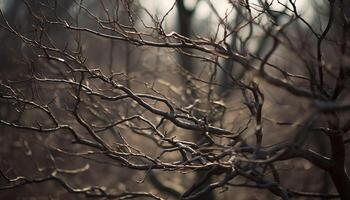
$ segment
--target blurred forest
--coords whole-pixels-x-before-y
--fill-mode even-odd
[[[226,199],[250,200],[279,199],[350,199],[349,158],[350,134],[350,2],[346,0],[114,0],[0,0],[0,118],[0,199],[199,199],[203,200]]]

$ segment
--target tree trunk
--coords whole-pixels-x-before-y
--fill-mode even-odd
[[[345,168],[343,166],[341,167],[336,167],[329,172],[333,181],[334,184],[342,200],[350,200],[350,180]]]

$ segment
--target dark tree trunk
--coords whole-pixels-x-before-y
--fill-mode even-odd
[[[178,19],[179,33],[184,36],[190,38],[191,34],[192,22],[191,24],[192,17],[196,7],[190,9],[186,8],[183,0],[177,0],[178,15]],[[183,54],[179,54],[179,58],[181,66],[186,70],[186,73],[194,73],[195,69],[191,57],[187,56]],[[210,177],[203,180],[207,173],[199,171],[200,172],[196,172],[196,176],[194,181],[194,185],[201,183],[194,191],[198,191],[212,182]],[[191,89],[190,93],[186,92],[186,96],[189,101],[188,103],[192,104],[195,99],[197,98],[197,94],[191,85],[193,84],[188,80],[186,75],[184,75],[183,78],[185,82]],[[214,195],[212,191],[209,191],[204,195],[197,199],[206,200],[214,200]],[[197,133],[193,133],[196,141],[201,141],[203,136]],[[183,49],[181,50],[187,53],[191,53],[190,49]]]

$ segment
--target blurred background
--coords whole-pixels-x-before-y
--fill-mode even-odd
[[[318,63],[314,52],[318,42],[313,37],[313,31],[320,32],[327,25],[328,1],[296,1],[295,8],[303,20],[294,20],[293,8],[289,1],[191,0],[164,1],[160,0],[99,0],[61,1],[41,0],[26,1],[20,0],[0,0],[1,17],[0,40],[2,48],[0,52],[0,92],[5,93],[8,89],[3,85],[11,85],[21,97],[48,106],[59,123],[69,125],[82,135],[86,134],[83,127],[77,122],[72,114],[75,104],[74,87],[63,83],[54,84],[43,79],[81,80],[80,76],[68,70],[80,68],[78,61],[91,69],[99,69],[136,93],[145,93],[163,97],[179,108],[186,108],[198,119],[206,118],[212,124],[236,133],[244,130],[243,140],[249,144],[255,141],[255,126],[248,126],[252,120],[243,90],[233,79],[245,83],[256,82],[264,95],[263,119],[264,133],[263,145],[267,146],[283,142],[292,138],[300,128],[297,124],[303,124],[313,114],[312,100],[291,95],[286,91],[261,80],[251,71],[233,60],[217,57],[189,48],[168,48],[134,44],[130,41],[104,37],[85,31],[78,31],[64,27],[61,23],[65,22],[74,27],[81,27],[114,36],[117,29],[140,33],[130,36],[154,42],[162,41],[162,35],[154,27],[161,25],[165,35],[178,35],[195,40],[216,42],[238,54],[251,57],[250,65],[259,66],[272,47],[279,28],[284,28],[280,45],[269,58],[268,62],[279,68],[302,77],[310,76],[310,67]],[[97,185],[116,192],[131,191],[147,191],[167,199],[176,199],[194,183],[202,177],[204,173],[193,170],[181,171],[166,171],[158,170],[146,171],[129,169],[100,152],[89,153],[92,148],[72,143],[73,137],[65,130],[49,133],[38,133],[29,129],[17,129],[0,122],[0,169],[10,177],[22,176],[38,177],[50,174],[55,167],[61,169],[58,176],[75,188],[84,188]],[[302,159],[293,159],[279,162],[274,166],[279,172],[280,184],[293,190],[329,193],[336,192],[329,177],[325,172]],[[94,97],[84,96],[84,106],[80,110],[87,122],[96,128],[131,116],[140,115],[156,124],[161,119],[127,99],[116,103],[101,101]],[[125,142],[150,156],[158,156],[163,150],[155,145],[144,121],[132,120],[101,132],[101,136],[111,145]],[[0,199],[86,199],[84,195],[71,194],[56,181],[29,184],[0,191]],[[0,119],[8,122],[19,123],[30,126],[48,127],[52,125],[46,114],[16,101],[0,98]],[[280,199],[267,190],[244,186],[247,182],[243,179],[238,179],[230,185],[211,192],[200,199]],[[332,85],[335,81],[333,76],[340,61],[337,39],[341,28],[335,24],[330,31],[322,49],[327,68],[324,81]],[[206,142],[206,138],[189,130],[180,129],[168,121],[157,128],[168,136],[200,144]],[[331,155],[327,137],[316,133],[305,145],[323,155]],[[83,83],[92,88],[110,94],[119,94],[100,81],[86,78]],[[43,48],[30,44],[39,41],[61,52],[51,51],[49,60]],[[296,87],[309,88],[308,81],[302,78],[291,80]],[[271,67],[266,70],[277,77],[283,78],[278,69]],[[171,161],[179,159],[179,155],[170,153],[163,159]],[[218,64],[206,61],[206,57],[216,60]],[[0,185],[6,185],[6,179],[0,179]],[[326,120],[321,118],[317,123],[321,124]],[[346,102],[346,94],[340,101]],[[343,114],[344,121],[350,116]],[[212,180],[223,178],[219,175]]]

